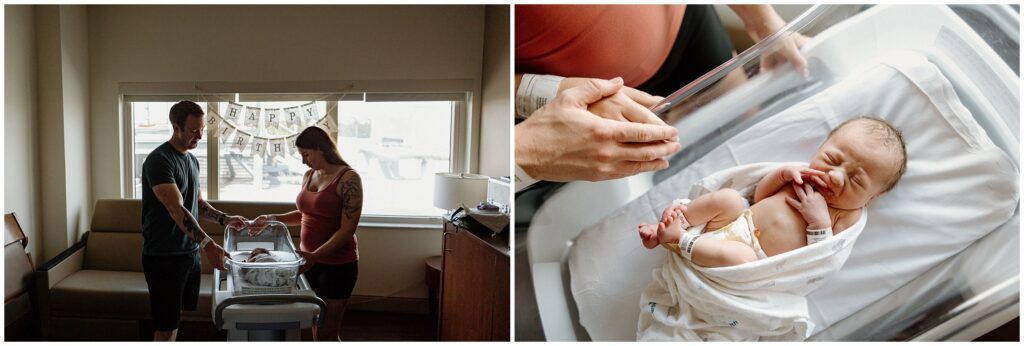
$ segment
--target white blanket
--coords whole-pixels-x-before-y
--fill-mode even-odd
[[[663,266],[653,270],[653,280],[641,296],[637,340],[674,340],[697,341],[722,340],[747,341],[784,340],[805,340],[813,329],[809,315],[806,295],[823,284],[827,278],[838,271],[849,256],[854,243],[866,224],[867,214],[866,209],[856,224],[828,240],[764,259],[736,266],[716,268],[701,267],[672,253],[663,250],[665,259]],[[798,163],[760,163],[740,166],[720,171],[694,184],[688,197],[695,198],[702,194],[724,188],[734,188],[746,197],[752,196],[757,183],[763,176],[781,165]],[[693,227],[690,231],[699,232],[701,227]]]

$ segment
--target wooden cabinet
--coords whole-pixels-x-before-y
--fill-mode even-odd
[[[444,227],[442,279],[441,288],[439,338],[443,341],[508,341],[510,336],[509,323],[510,286],[509,275],[510,271],[509,248],[507,238],[501,237],[491,237],[489,232],[476,232],[456,226],[446,220]]]

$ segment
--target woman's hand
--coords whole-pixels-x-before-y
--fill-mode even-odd
[[[831,227],[831,219],[828,212],[828,208],[823,196],[812,188],[809,183],[800,185],[793,183],[793,190],[798,198],[786,197],[787,203],[801,214],[808,225],[808,229],[821,229]]]
[[[786,23],[778,14],[771,5],[760,4],[756,5],[729,5],[732,10],[741,18],[748,34],[756,43],[764,39],[782,29]],[[771,69],[787,61],[792,64],[797,71],[806,77],[808,76],[807,62],[798,49],[809,39],[797,32],[786,32],[780,42],[769,48],[768,52],[763,53],[760,64],[761,70]]]
[[[303,250],[297,250],[298,254],[304,258],[306,262],[300,269],[299,274],[305,273],[307,271],[312,268],[314,264],[319,262],[318,257],[315,253],[311,252],[301,251]]]

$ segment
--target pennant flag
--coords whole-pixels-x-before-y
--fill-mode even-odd
[[[230,137],[235,134],[236,131],[235,128],[228,123],[225,122],[223,127],[218,130],[217,137],[221,138],[221,143],[227,143]]]
[[[242,131],[237,131],[235,138],[232,141],[234,147],[240,151],[244,150],[252,137],[251,135]]]
[[[260,158],[264,157],[267,151],[267,148],[269,144],[269,139],[259,138],[253,141],[252,148],[252,153],[254,157],[260,157]]]
[[[228,107],[227,112],[223,118],[230,121],[233,124],[237,125],[238,121],[242,114],[242,110],[243,106],[238,104],[233,103],[229,103]]]
[[[291,107],[284,109],[284,119],[286,126],[290,128],[294,126],[301,126],[302,115],[301,112],[300,107]]]
[[[279,128],[280,114],[281,110],[279,107],[274,109],[270,109],[266,110],[264,120],[264,129],[266,130],[275,129]]]
[[[218,137],[220,133],[218,130],[220,129],[222,121],[219,115],[215,112],[211,112],[211,113],[206,120],[206,123],[208,134],[213,137]]]
[[[257,107],[250,107],[246,106],[246,114],[244,119],[242,123],[244,127],[249,128],[255,128],[259,125],[259,121],[262,109]]]
[[[337,133],[338,129],[337,125],[332,116],[326,116],[316,125],[329,133]]]
[[[267,149],[271,156],[272,157],[276,157],[280,156],[282,157],[286,155],[287,147],[287,140],[283,138],[273,139],[268,140],[269,145],[268,145]]]
[[[310,103],[302,106],[302,115],[305,120],[303,124],[315,124],[320,118],[315,102]]]

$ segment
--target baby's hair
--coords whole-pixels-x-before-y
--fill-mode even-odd
[[[847,120],[835,127],[829,134],[828,139],[840,129],[849,124],[865,120],[868,133],[875,136],[888,149],[895,152],[899,155],[899,166],[898,170],[889,183],[882,192],[887,192],[892,189],[905,173],[907,162],[906,146],[902,135],[902,131],[880,118],[871,116],[859,116]]]

